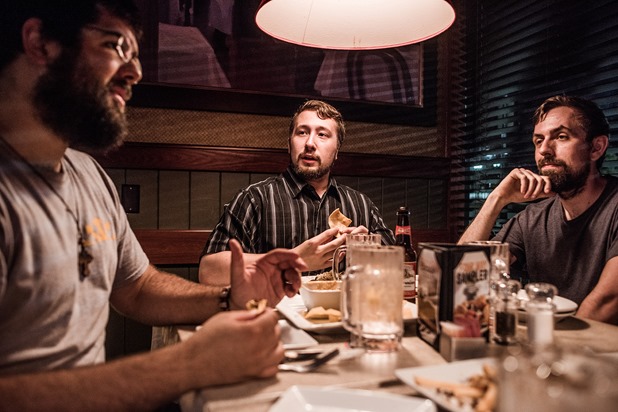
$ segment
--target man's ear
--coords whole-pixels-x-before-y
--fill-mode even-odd
[[[38,64],[45,65],[59,54],[60,50],[58,43],[45,39],[42,34],[42,23],[40,19],[36,18],[31,18],[26,20],[22,27],[22,41],[25,54],[32,61]]]
[[[594,161],[598,160],[606,151],[608,147],[609,143],[609,139],[607,135],[600,135],[593,138],[591,144],[591,160]]]

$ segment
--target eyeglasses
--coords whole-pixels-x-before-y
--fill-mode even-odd
[[[138,54],[131,46],[126,39],[126,37],[121,33],[116,31],[104,29],[94,25],[86,25],[84,28],[89,30],[93,30],[106,35],[118,37],[115,43],[112,42],[106,43],[107,46],[115,50],[117,54],[120,58],[125,64],[135,59],[135,60],[139,65]]]

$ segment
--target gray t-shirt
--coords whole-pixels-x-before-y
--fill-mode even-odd
[[[68,368],[105,362],[105,331],[109,313],[109,297],[112,289],[138,279],[148,267],[148,260],[130,228],[113,183],[100,166],[89,155],[69,149],[62,160],[62,173],[39,169],[78,217],[80,228],[86,234],[87,248],[94,259],[90,264],[90,277],[81,277],[78,268],[78,237],[77,224],[65,205],[35,173],[0,141],[0,375],[4,374]]]
[[[607,185],[599,199],[581,215],[572,220],[566,220],[562,206],[557,197],[530,204],[520,213],[504,225],[494,239],[503,241],[504,235],[508,230],[506,241],[510,244],[510,251],[518,258],[512,268],[512,273],[532,282],[545,282],[553,284],[558,288],[559,294],[580,304],[596,285],[607,261],[618,255],[618,178],[606,175]]]

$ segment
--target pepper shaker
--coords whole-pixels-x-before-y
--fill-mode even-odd
[[[510,279],[508,280],[503,280],[496,284],[495,297],[492,303],[495,318],[491,330],[491,337],[494,342],[502,344],[510,344],[516,342],[516,333],[518,321],[518,303],[517,294],[521,287],[520,281]]]

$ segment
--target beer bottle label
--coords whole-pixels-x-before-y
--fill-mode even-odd
[[[406,235],[410,235],[411,237],[411,227],[409,226],[398,226],[400,225],[396,226],[395,234],[396,236],[401,234]]]
[[[404,282],[403,287],[404,299],[412,299],[416,297],[416,262],[404,262]]]

